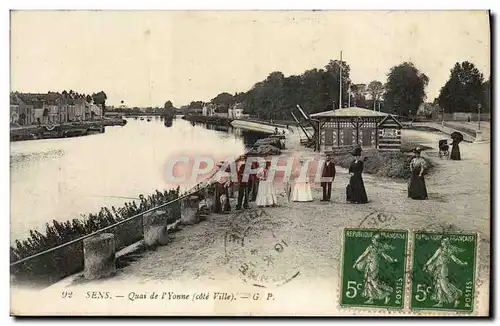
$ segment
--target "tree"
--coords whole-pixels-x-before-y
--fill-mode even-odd
[[[90,95],[86,95],[86,101],[87,103],[91,103],[92,101],[92,96]]]
[[[164,108],[167,109],[173,109],[174,107],[171,101],[167,101],[166,103],[165,101]]]
[[[438,100],[439,104],[444,110],[444,112],[477,112],[478,105],[482,103],[483,107],[485,103],[485,98],[483,81],[484,79],[482,73],[471,63],[467,61],[460,63],[457,62],[451,70],[450,77],[446,84],[441,88]]]
[[[368,92],[373,102],[373,109],[376,110],[376,105],[377,103],[380,99],[384,91],[384,85],[379,81],[374,80],[370,82],[367,88],[367,92]]]
[[[234,100],[232,95],[230,93],[224,92],[219,94],[209,102],[213,103],[216,107],[216,110],[220,112],[227,112],[230,107],[234,104]]]
[[[330,60],[328,64],[325,66],[326,78],[323,78],[323,84],[324,90],[326,87],[326,93],[328,93],[328,101],[326,101],[326,98],[323,98],[323,105],[326,106],[334,102],[338,105],[339,101],[340,73],[342,73],[342,107],[347,107],[349,100],[349,92],[348,88],[351,83],[350,76],[350,67],[345,61],[335,60]]]
[[[103,91],[101,91],[96,94],[93,94],[92,96],[94,103],[94,104],[99,105],[102,107],[102,111],[104,115],[105,109],[105,103],[107,99],[107,96],[105,92]]]
[[[386,106],[390,107],[392,113],[400,115],[413,117],[417,112],[418,108],[425,98],[425,88],[427,85],[429,80],[427,76],[419,71],[412,63],[405,62],[392,68],[388,74],[388,78],[385,87],[385,92],[384,99]]]

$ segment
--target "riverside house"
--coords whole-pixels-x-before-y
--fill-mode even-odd
[[[22,125],[27,125],[36,122],[34,112],[35,108],[32,102],[23,100],[17,93],[12,93],[10,96],[10,123],[16,123]]]

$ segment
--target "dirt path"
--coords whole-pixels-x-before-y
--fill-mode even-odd
[[[345,203],[345,187],[348,182],[346,170],[338,168],[337,176],[333,184],[331,204],[320,202],[321,192],[319,185],[314,185],[313,192],[314,201],[307,203],[289,203],[285,196],[283,186],[278,186],[279,198],[279,207],[265,209],[266,215],[252,224],[235,215],[210,215],[207,220],[197,225],[184,227],[182,231],[175,233],[171,243],[154,251],[143,253],[139,259],[120,269],[117,275],[110,281],[117,286],[129,286],[133,284],[198,281],[208,285],[210,281],[225,282],[241,282],[239,270],[242,264],[252,259],[263,260],[276,243],[282,240],[287,243],[273,269],[261,261],[261,269],[277,274],[300,273],[287,286],[291,289],[300,289],[306,298],[296,300],[297,309],[314,312],[325,307],[309,301],[313,292],[335,302],[337,293],[342,245],[342,228],[359,226],[376,228],[475,231],[479,232],[480,244],[480,254],[478,258],[482,307],[486,308],[489,281],[490,207],[490,163],[489,144],[473,144],[464,143],[460,145],[463,161],[439,160],[436,150],[429,150],[425,154],[437,163],[436,171],[427,177],[429,200],[422,202],[408,199],[406,193],[406,182],[378,178],[364,175],[366,189],[370,202],[364,205],[350,205]],[[240,252],[228,243],[226,233],[249,226],[252,231],[245,248]],[[406,130],[402,136],[418,139],[422,144],[437,148],[437,140],[442,138],[441,134]],[[289,144],[290,151],[295,151],[300,148],[302,154],[308,152],[298,146],[296,141]],[[255,225],[269,225],[273,235],[263,229],[258,229]],[[382,213],[380,219],[373,218]],[[333,313],[339,308],[333,307]]]

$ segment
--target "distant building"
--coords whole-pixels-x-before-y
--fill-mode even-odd
[[[21,125],[36,124],[43,124],[52,123],[57,124],[78,121],[90,120],[92,115],[102,117],[102,109],[97,106],[94,108],[92,103],[87,103],[83,95],[62,92],[63,94],[51,92],[45,94],[33,93],[24,93],[12,92],[10,98],[11,122],[17,123]]]
[[[241,103],[236,103],[234,106],[228,109],[228,117],[234,119],[245,117],[244,110],[244,105]]]
[[[202,115],[205,116],[213,116],[215,112],[215,105],[214,105],[211,103],[205,103],[202,108]]]
[[[90,104],[91,116],[94,120],[101,120],[103,116],[102,112],[102,108],[99,106],[95,104]]]
[[[11,114],[10,122],[17,123],[21,125],[26,125],[31,124],[35,122],[34,106],[32,102],[27,100],[23,99],[20,93],[12,93],[10,97],[10,116]]]

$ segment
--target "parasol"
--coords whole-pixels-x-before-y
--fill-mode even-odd
[[[463,135],[463,134],[459,132],[456,131],[451,133],[451,137],[453,141],[453,143],[457,144],[464,140]]]

